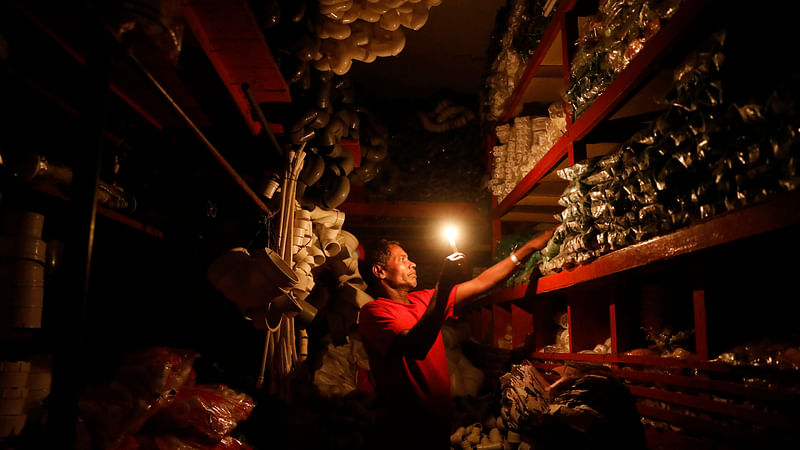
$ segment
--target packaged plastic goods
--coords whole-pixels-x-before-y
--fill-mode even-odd
[[[495,44],[487,51],[488,59],[492,62],[484,81],[484,85],[481,95],[481,115],[484,122],[496,122],[502,115],[507,101],[511,96],[524,70],[528,60],[539,44],[552,15],[544,12],[547,0],[511,0],[498,14],[491,41]]]
[[[566,122],[563,104],[559,102],[551,105],[548,110],[548,116],[533,117],[529,116],[520,116],[514,119],[513,124],[505,124],[497,126],[495,132],[500,144],[493,148],[493,169],[489,187],[494,195],[501,200],[513,190],[522,178],[524,178],[561,137],[566,129]]]
[[[255,404],[250,396],[237,392],[225,385],[194,385],[181,388],[177,393],[173,401],[151,419],[176,430],[188,430],[192,433],[199,434],[218,442],[231,433],[238,423],[247,419],[254,408]]]
[[[524,361],[519,365],[514,365],[509,373],[502,376],[501,418],[508,430],[509,442],[515,433],[519,440],[535,448],[644,448],[644,433],[634,399],[625,386],[606,366],[572,363],[564,367],[561,376],[554,383],[548,383],[529,361]]]
[[[615,151],[602,157],[580,162],[557,172],[560,177],[571,182],[558,202],[565,209],[555,217],[563,224],[564,234],[557,256],[545,251],[540,271],[544,274],[556,272],[593,259],[603,254],[668,232],[763,199],[772,193],[795,189],[798,184],[798,125],[796,80],[786,79],[760,98],[752,96],[757,90],[726,69],[725,47],[727,32],[720,31],[714,34],[675,69],[673,86],[665,97],[669,108],[646,128],[634,134]]]
[[[154,414],[174,400],[176,393],[193,378],[193,363],[198,356],[194,351],[167,347],[153,347],[126,356],[106,386],[92,388],[83,393],[79,402],[79,413],[93,448],[117,448],[129,437],[135,434]]]
[[[613,81],[616,77],[642,49],[647,41],[660,30],[662,21],[667,20],[672,17],[680,4],[680,0],[606,0],[600,2],[597,13],[587,19],[579,32],[580,36],[577,42],[578,48],[570,65],[570,82],[564,93],[565,100],[572,106],[575,118],[579,117],[591,104]]]

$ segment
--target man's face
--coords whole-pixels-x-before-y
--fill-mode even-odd
[[[412,289],[417,286],[416,264],[409,259],[407,253],[399,246],[393,244],[389,246],[391,254],[385,266],[378,269],[377,276],[382,279],[391,287],[396,289],[401,288]]]

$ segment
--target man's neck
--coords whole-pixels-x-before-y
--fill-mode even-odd
[[[409,289],[405,288],[394,288],[383,284],[383,291],[384,297],[393,301],[403,304],[409,304],[411,303],[408,297]]]

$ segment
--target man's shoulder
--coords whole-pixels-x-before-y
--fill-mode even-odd
[[[362,306],[360,310],[362,315],[365,312],[371,313],[374,312],[384,310],[391,306],[392,301],[381,297],[377,297],[372,301],[368,302]]]

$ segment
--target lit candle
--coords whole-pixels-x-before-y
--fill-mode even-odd
[[[445,230],[444,232],[445,236],[448,240],[453,251],[454,252],[458,252],[458,250],[455,244],[455,238],[458,234],[458,230],[454,227],[452,226],[448,226]]]

